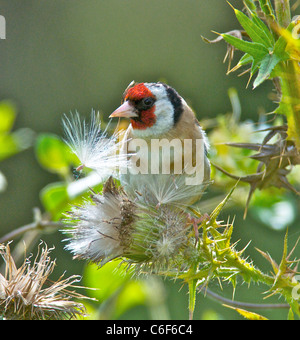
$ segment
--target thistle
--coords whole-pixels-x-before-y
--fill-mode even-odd
[[[180,269],[187,268],[187,259],[183,256],[189,247],[193,247],[194,243],[190,241],[190,238],[194,239],[191,234],[191,228],[187,220],[186,214],[178,209],[163,208],[156,209],[147,212],[145,211],[140,213],[139,218],[134,225],[132,236],[132,242],[124,256],[124,261],[130,265],[135,265],[137,272],[150,273],[170,274],[178,272]]]
[[[191,231],[191,224],[186,211],[189,198],[194,194],[200,197],[209,183],[195,186],[186,186],[185,176],[165,175],[147,175],[144,185],[135,186],[131,183],[123,187],[118,185],[112,174],[111,163],[106,158],[105,150],[117,148],[117,144],[111,140],[106,143],[103,138],[104,134],[100,134],[100,126],[93,113],[89,126],[80,118],[78,113],[70,119],[66,118],[64,125],[71,149],[86,166],[97,169],[102,161],[102,172],[111,175],[104,185],[102,193],[91,192],[90,199],[86,200],[81,206],[73,206],[66,216],[67,227],[63,232],[69,236],[66,240],[68,243],[65,248],[73,254],[74,258],[87,260],[102,265],[117,257],[122,257],[128,265],[137,264],[137,268],[149,272],[163,271],[173,267],[185,267],[186,265],[182,259],[182,254],[190,243],[188,235]]]
[[[187,221],[187,214],[180,209],[167,207],[163,205],[156,208],[146,203],[146,199],[139,193],[133,201],[113,179],[109,178],[104,186],[102,194],[91,193],[91,201],[86,201],[82,207],[73,207],[67,216],[67,224],[71,225],[63,232],[70,235],[66,249],[72,252],[75,258],[88,260],[102,265],[113,258],[122,257],[128,265],[137,264],[137,269],[149,272],[155,272],[168,269],[170,264],[178,262],[186,248],[189,243],[188,236],[191,230]]]
[[[91,195],[91,201],[86,201],[84,205],[79,207],[73,207],[67,216],[68,218],[67,222],[71,227],[63,231],[73,237],[68,239],[69,243],[66,247],[76,258],[88,260],[97,263],[101,262],[104,263],[114,258],[123,254],[124,248],[128,242],[128,235],[130,232],[130,226],[134,218],[134,210],[135,204],[130,200],[122,189],[118,189],[111,176],[104,186],[102,195],[93,192]]]
[[[263,130],[268,132],[262,143],[227,143],[229,146],[258,151],[256,155],[249,156],[259,162],[256,173],[240,177],[235,175],[231,174],[215,164],[214,165],[218,170],[230,177],[250,184],[250,190],[248,196],[244,217],[246,216],[251,197],[256,189],[260,189],[260,190],[269,186],[274,186],[280,188],[284,188],[292,191],[298,195],[300,194],[289,182],[287,177],[290,173],[293,167],[300,164],[300,155],[293,141],[287,140],[287,126],[277,126]],[[273,144],[267,144],[275,135],[279,136],[278,140]]]
[[[130,197],[138,200],[145,205],[157,208],[161,206],[178,207],[176,208],[186,209],[190,204],[191,197],[198,196],[200,200],[210,182],[204,182],[200,185],[189,186],[185,184],[186,179],[186,175],[160,174],[156,174],[154,175],[135,175],[138,176],[146,176],[143,181],[139,180],[135,181],[131,180],[129,185],[124,184],[124,189]]]
[[[5,263],[5,275],[0,274],[0,314],[1,318],[13,320],[35,320],[68,319],[83,316],[85,312],[85,307],[80,303],[71,300],[74,298],[83,298],[85,297],[68,289],[76,287],[73,285],[80,281],[80,277],[75,275],[65,279],[61,276],[56,282],[52,283],[48,278],[53,271],[56,262],[51,260],[49,254],[51,250],[45,245],[41,250],[40,255],[36,257],[32,265],[27,257],[22,266],[18,269],[11,254],[9,244],[6,245],[0,244],[0,253]]]
[[[99,114],[92,111],[90,122],[88,124],[85,120],[81,120],[79,113],[71,114],[70,117],[65,116],[63,120],[63,125],[65,133],[65,141],[73,153],[77,156],[81,163],[79,167],[75,170],[80,171],[86,167],[96,171],[102,177],[108,176],[112,173],[116,172],[119,168],[127,166],[127,159],[124,155],[120,155],[118,152],[120,148],[120,143],[117,139],[121,138],[121,134],[116,132],[112,136],[108,137],[107,128],[103,131],[101,129],[101,124]]]

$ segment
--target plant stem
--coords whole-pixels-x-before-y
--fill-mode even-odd
[[[261,9],[263,12],[265,16],[266,21],[274,38],[277,39],[277,33],[274,29],[274,24],[276,21],[275,14],[271,3],[270,0],[258,0],[260,4]]]
[[[251,0],[244,0],[245,5],[251,10],[254,12],[256,11],[256,7],[255,3]]]
[[[274,11],[271,4],[270,0],[259,0],[260,6],[266,17],[268,23],[270,23],[274,21],[275,20]]]
[[[13,240],[23,234],[27,232],[35,230],[40,231],[50,228],[55,230],[59,228],[64,226],[63,223],[59,222],[47,221],[37,221],[20,227],[12,231],[5,235],[0,238],[0,243],[4,243]]]
[[[239,308],[256,309],[286,309],[290,308],[290,304],[268,304],[250,303],[238,301],[230,300],[232,299],[225,298],[214,292],[208,288],[203,289],[203,294],[206,295],[214,300],[218,301],[224,304],[227,304],[231,306]]]
[[[265,274],[258,269],[253,266],[246,261],[237,256],[233,251],[232,253],[227,256],[226,257],[227,260],[226,265],[230,267],[233,267],[239,270],[239,274],[243,277],[246,282],[250,282],[252,280],[255,282],[261,282],[269,286],[272,286],[274,282],[274,278],[273,277],[266,274]]]
[[[280,26],[284,28],[288,27],[288,26],[291,22],[291,15],[290,4],[290,0],[275,0],[275,10],[277,18],[277,21]]]
[[[195,307],[196,298],[197,280],[189,280],[188,284],[189,290],[189,320],[193,320],[193,316]],[[197,266],[194,265],[190,270],[190,272],[195,273]]]
[[[279,112],[287,115],[288,125],[288,134],[291,139],[294,139],[298,150],[300,150],[300,74],[299,67],[297,61],[293,60],[290,60],[284,64],[282,62],[281,71],[281,76],[280,74],[281,82],[282,96],[280,105],[283,109]]]

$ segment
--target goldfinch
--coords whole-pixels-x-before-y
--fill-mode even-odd
[[[72,235],[66,248],[77,257],[103,264],[113,258],[120,256],[126,256],[133,261],[149,263],[159,260],[158,268],[168,263],[167,259],[184,249],[187,242],[188,225],[192,224],[195,232],[196,243],[198,240],[200,223],[207,218],[206,214],[196,218],[187,211],[189,206],[199,201],[210,179],[210,164],[207,156],[208,144],[204,133],[192,110],[181,96],[171,87],[162,83],[132,83],[125,91],[122,105],[109,116],[130,118],[130,124],[120,142],[121,133],[115,131],[112,137],[108,137],[100,128],[99,116],[93,113],[89,124],[81,120],[79,114],[63,119],[67,143],[80,160],[79,171],[86,167],[96,171],[102,177],[106,175],[111,176],[104,185],[102,194],[95,193],[91,195],[92,203],[88,200],[81,206],[74,206],[68,216],[71,223],[67,233]],[[120,178],[121,186],[116,186],[111,178]],[[84,179],[75,182],[76,185]],[[118,171],[113,170],[117,166]]]
[[[193,111],[182,97],[171,87],[163,83],[136,83],[132,82],[124,92],[122,104],[109,117],[130,118],[130,124],[125,134],[122,150],[123,154],[131,154],[130,162],[133,169],[121,176],[121,182],[127,190],[131,189],[138,192],[146,188],[155,193],[158,204],[174,200],[181,204],[190,205],[198,201],[202,195],[203,191],[210,179],[210,163],[207,157],[208,143],[205,135]],[[170,147],[166,152],[162,151],[163,146]],[[137,154],[134,149],[137,145],[140,149]],[[142,158],[145,164],[141,166]]]

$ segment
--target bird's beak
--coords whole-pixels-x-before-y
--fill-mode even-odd
[[[127,101],[125,101],[122,105],[113,112],[109,117],[109,118],[118,117],[122,117],[129,118],[138,117],[138,115],[135,111],[134,107]]]

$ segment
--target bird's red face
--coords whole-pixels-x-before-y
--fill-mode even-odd
[[[124,103],[116,110],[109,117],[123,117],[130,118],[133,129],[144,130],[153,126],[156,122],[157,118],[155,114],[156,105],[155,107],[156,98],[149,88],[143,83],[139,83],[131,87],[125,91],[124,96]]]
[[[111,114],[110,117],[122,117],[129,118],[131,121],[132,131],[134,136],[140,138],[156,138],[163,136],[177,124],[183,112],[183,100],[175,90],[169,86],[160,82],[155,83],[131,83],[125,91],[122,105]]]

